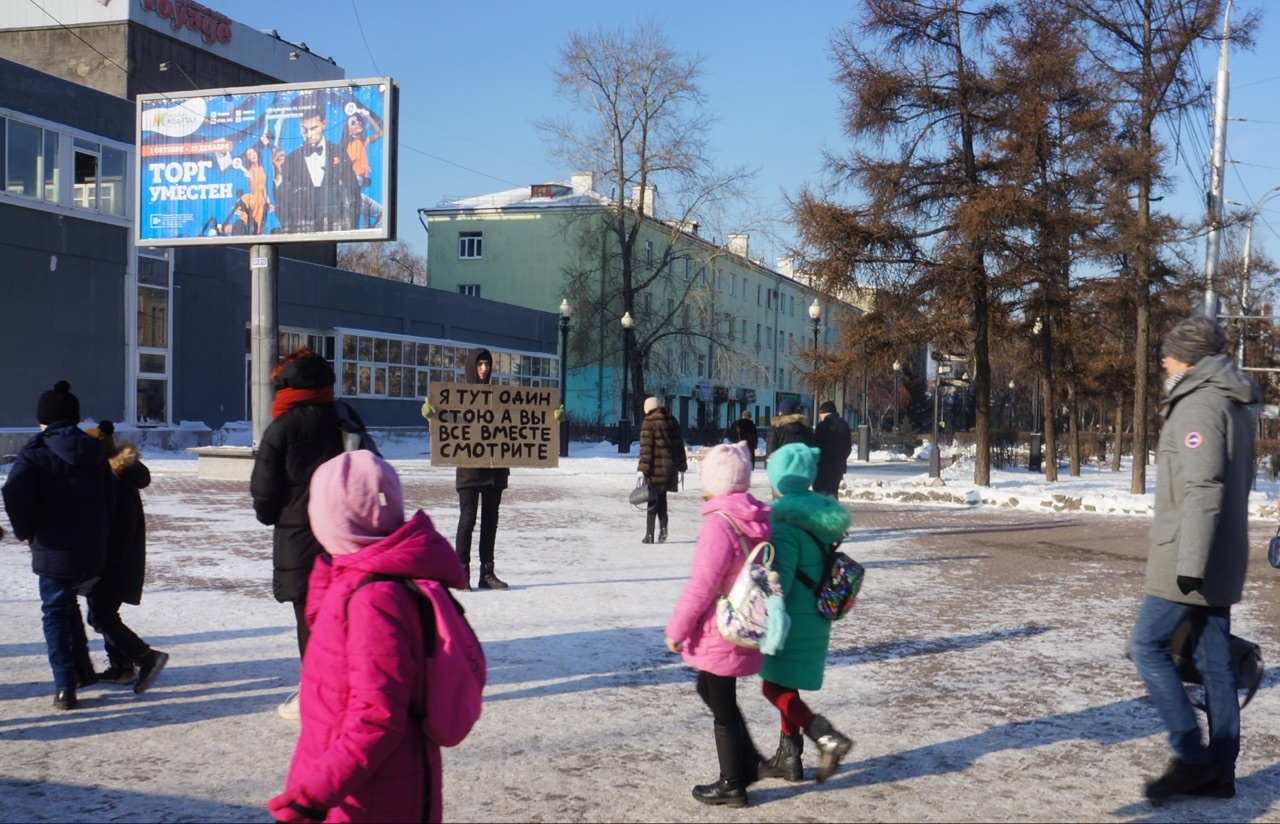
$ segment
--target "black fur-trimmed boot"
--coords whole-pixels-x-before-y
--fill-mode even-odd
[[[791,782],[799,782],[804,780],[802,758],[804,737],[800,734],[791,735],[781,734],[777,751],[771,758],[765,761],[760,772],[760,778],[771,777],[781,778]]]
[[[815,714],[812,722],[805,732],[817,745],[822,756],[816,777],[818,783],[824,782],[836,773],[841,758],[851,750],[854,742],[839,732],[823,716]]]
[[[744,780],[741,774],[742,766],[743,729],[741,725],[734,727],[715,725],[714,730],[717,752],[720,768],[720,777],[718,781],[708,784],[694,786],[692,793],[693,797],[702,803],[710,805],[723,805],[733,807],[747,807],[748,798]]]

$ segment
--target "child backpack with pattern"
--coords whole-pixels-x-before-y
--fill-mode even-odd
[[[789,628],[789,619],[786,613],[778,575],[771,567],[774,548],[768,541],[761,542],[748,552],[744,535],[730,516],[721,511],[716,511],[732,526],[745,559],[729,593],[718,598],[715,607],[717,627],[724,638],[737,646],[770,654],[781,648]],[[757,556],[761,558],[761,563],[756,563]]]
[[[824,571],[820,582],[816,582],[797,568],[796,579],[813,591],[816,597],[816,606],[818,613],[833,621],[842,619],[852,608],[863,583],[865,570],[862,565],[838,549],[840,541],[828,546],[811,533],[804,530],[821,548],[825,559]]]

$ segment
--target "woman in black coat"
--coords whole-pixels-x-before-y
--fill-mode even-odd
[[[687,457],[679,422],[662,407],[656,397],[648,397],[644,404],[645,416],[641,424],[639,437],[640,453],[637,473],[641,482],[651,484],[657,493],[656,499],[649,504],[646,515],[646,533],[641,543],[654,543],[655,519],[659,528],[658,543],[667,540],[668,521],[667,492],[678,488],[679,475],[687,470]]]
[[[105,419],[87,433],[103,441],[116,485],[116,494],[107,547],[107,560],[102,574],[87,598],[89,625],[103,637],[109,665],[99,678],[103,682],[134,685],[134,692],[141,693],[151,685],[167,662],[169,654],[154,650],[122,621],[118,611],[124,603],[140,605],[145,574],[145,519],[140,492],[152,482],[149,470],[141,460],[138,448],[132,443],[114,440],[114,423]]]

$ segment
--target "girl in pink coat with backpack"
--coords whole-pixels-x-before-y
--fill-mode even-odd
[[[468,579],[454,550],[421,510],[406,522],[401,486],[393,468],[371,452],[358,450],[341,454],[318,467],[311,480],[308,512],[312,530],[329,555],[319,556],[310,575],[306,619],[312,633],[303,659],[300,686],[301,729],[283,793],[267,802],[272,817],[281,822],[441,822],[441,748],[424,734],[423,717],[432,713],[447,719],[453,707],[427,707],[426,659],[418,596],[396,579],[431,579],[454,589],[466,589]]]
[[[762,652],[737,646],[723,638],[716,625],[715,606],[718,596],[729,592],[746,558],[744,542],[747,550],[770,537],[769,507],[748,494],[752,469],[751,454],[746,443],[714,446],[703,460],[699,471],[704,492],[701,510],[704,519],[697,537],[691,573],[665,630],[666,646],[698,671],[696,691],[713,713],[715,741],[720,770],[719,781],[693,787],[693,797],[704,804],[745,807],[748,800],[746,788],[757,780],[763,759],[751,740],[736,698],[737,677],[758,674],[762,664]]]

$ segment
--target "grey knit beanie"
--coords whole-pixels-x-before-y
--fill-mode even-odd
[[[1214,320],[1204,316],[1193,316],[1182,321],[1166,334],[1162,346],[1162,353],[1187,364],[1194,365],[1204,358],[1221,354],[1225,348],[1226,340],[1223,332]]]

